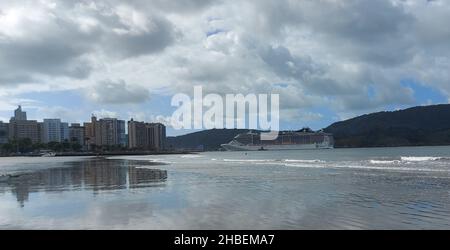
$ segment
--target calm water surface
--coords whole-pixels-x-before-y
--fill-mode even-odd
[[[310,151],[211,152],[193,155],[143,156],[112,157],[105,159],[78,157],[30,158],[0,158],[0,228],[55,229],[450,229],[450,147],[410,147],[406,148],[345,149]]]

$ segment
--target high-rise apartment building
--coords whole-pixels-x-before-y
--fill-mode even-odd
[[[60,119],[44,119],[42,124],[41,127],[41,140],[43,143],[56,142],[62,142],[69,141],[69,127],[68,123],[64,122],[63,121],[62,123]]]
[[[14,112],[14,117],[11,117],[8,129],[9,135],[9,139],[14,140],[24,139],[29,138],[33,143],[37,143],[41,141],[41,136],[40,125],[37,121],[33,120],[27,120],[26,112],[22,111],[21,105]]]
[[[159,151],[164,150],[165,146],[166,134],[166,128],[163,124],[159,123],[151,123],[137,122],[132,119],[128,123],[128,146],[130,149],[153,150]]]
[[[131,149],[147,149],[149,144],[148,139],[148,132],[146,124],[147,123],[135,121],[132,118],[128,123],[128,147]]]
[[[41,141],[41,138],[40,127],[37,121],[29,120],[11,120],[9,124],[9,138],[12,140],[26,139],[27,138],[31,139],[32,144],[33,143],[37,143]]]
[[[100,141],[99,145],[106,146],[110,146],[117,145],[119,144],[118,139],[118,126],[117,119],[113,118],[107,118],[103,119],[100,119],[98,124],[100,129]]]
[[[151,148],[158,151],[163,150],[165,149],[166,133],[166,128],[163,124],[159,123],[150,123],[149,126],[149,132],[150,144]]]
[[[73,143],[76,143],[82,146],[86,145],[85,144],[85,127],[82,126],[78,123],[72,123],[70,127],[69,128],[69,141]]]
[[[98,120],[95,116],[92,116],[90,123],[84,123],[85,129],[85,135],[87,139],[87,143],[92,147],[93,145],[98,146],[126,146],[125,121],[114,118],[106,118]]]
[[[61,120],[59,119],[44,119],[42,124],[42,128],[41,132],[42,140],[43,143],[56,142],[60,142],[62,141],[61,132],[62,129],[61,124]]]
[[[27,119],[27,117],[26,112],[22,111],[22,107],[19,105],[17,109],[14,112],[14,117],[10,119],[13,119],[17,121],[26,121]]]
[[[3,144],[8,143],[9,137],[9,124],[7,123],[3,123],[1,120],[0,123],[0,144]]]
[[[95,128],[97,120],[95,116],[92,116],[91,118],[91,122],[87,122],[83,123],[84,129],[85,142],[87,149],[87,150],[91,150],[93,145],[95,145]]]
[[[70,135],[69,124],[66,122],[61,122],[61,127],[60,132],[61,142],[65,142],[70,140]]]
[[[117,120],[117,133],[118,145],[123,146],[121,147],[126,147],[127,145],[127,141],[125,128],[126,124],[124,120]]]

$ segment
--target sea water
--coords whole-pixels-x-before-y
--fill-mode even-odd
[[[109,157],[105,159],[81,157],[0,158],[0,228],[5,229],[234,229],[450,229],[450,147],[401,147],[397,148],[344,149],[288,151],[226,152],[210,152],[180,155],[128,156]]]

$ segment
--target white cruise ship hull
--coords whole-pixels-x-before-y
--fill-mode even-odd
[[[275,145],[241,145],[229,143],[227,144],[222,144],[221,146],[227,150],[230,151],[250,151],[271,150],[303,150],[324,149],[332,149],[333,147],[334,146],[327,143],[321,144],[297,144]]]

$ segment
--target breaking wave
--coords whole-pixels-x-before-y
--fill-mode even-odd
[[[319,168],[340,169],[351,169],[372,170],[397,171],[414,172],[414,171],[427,172],[450,172],[450,170],[448,169],[423,168],[406,167],[378,166],[373,166],[351,165],[339,165],[335,166],[323,165],[319,165],[299,164],[285,164],[285,166],[290,167],[311,168]]]
[[[171,164],[175,162],[168,161],[164,159],[152,159],[148,160],[148,161],[154,164],[168,164],[166,165]]]
[[[434,161],[438,161],[443,160],[450,159],[450,158],[441,157],[421,156],[403,156],[399,158],[401,159],[391,159],[387,160],[383,159],[373,159],[369,160],[369,163],[374,164],[393,164],[408,163]]]
[[[402,156],[401,159],[403,161],[415,162],[430,161],[435,161],[445,159],[442,157],[433,157],[427,156],[423,157],[415,156]]]
[[[284,161],[284,162],[288,162],[301,163],[325,163],[325,161],[316,159],[312,160],[303,160],[291,159],[287,159],[285,160]]]
[[[228,162],[273,162],[276,160],[266,159],[223,159],[223,161]]]
[[[296,163],[310,163],[308,164],[317,163],[325,163],[325,161],[320,160],[316,159],[312,160],[288,159],[283,160],[275,159],[223,159],[223,161],[228,162],[242,162],[261,163],[279,163],[283,162]]]
[[[402,162],[399,160],[370,160],[368,161],[372,164],[397,164]]]
[[[189,154],[187,155],[182,155],[181,158],[199,158],[204,156],[193,154]]]

